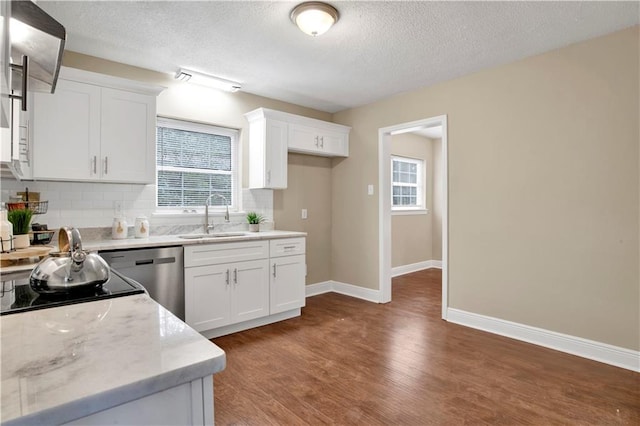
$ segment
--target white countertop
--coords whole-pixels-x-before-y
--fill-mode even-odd
[[[58,424],[78,418],[221,371],[225,368],[226,360],[224,351],[206,339],[146,295],[142,294],[0,316],[1,368],[1,390],[0,421],[3,425],[20,424]]]
[[[82,244],[85,251],[123,250],[127,249],[160,247],[175,246],[185,246],[195,244],[207,244],[231,242],[257,240],[263,240],[283,238],[306,237],[307,233],[303,232],[274,230],[269,231],[251,232],[245,232],[240,236],[233,236],[212,238],[190,239],[181,238],[177,235],[167,235],[151,236],[147,238],[140,239],[131,237],[126,239],[116,240],[111,239],[88,241],[83,240]],[[0,267],[0,273],[8,273],[33,269],[38,259],[28,263],[4,267]],[[54,250],[57,251],[57,244]]]
[[[305,237],[307,234],[303,232],[285,231],[274,231],[248,232],[244,232],[243,235],[213,238],[185,239],[175,235],[152,236],[144,239],[130,238],[119,240],[104,240],[83,242],[83,249],[88,251],[121,249],[144,248],[181,245],[183,246],[195,244],[206,244],[231,242],[270,239],[300,237]]]

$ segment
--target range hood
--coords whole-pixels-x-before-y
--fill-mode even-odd
[[[22,94],[24,89],[23,78],[23,57],[28,57],[28,71],[27,91],[54,93],[59,73],[66,37],[66,30],[63,26],[34,3],[28,0],[11,1],[10,37],[11,41],[11,60],[13,72],[12,89]]]

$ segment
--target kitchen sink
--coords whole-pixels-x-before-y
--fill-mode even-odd
[[[218,233],[212,233],[208,234],[204,233],[200,234],[191,234],[179,235],[178,238],[187,239],[211,239],[218,238],[233,237],[244,236],[249,233],[243,232],[220,232]]]

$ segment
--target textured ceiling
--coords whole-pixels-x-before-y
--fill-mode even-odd
[[[244,1],[219,2],[159,1],[41,1],[37,3],[66,27],[68,35],[66,49],[161,72],[173,73],[182,66],[241,82],[243,91],[331,112],[365,104],[402,92],[429,85],[639,24],[639,2],[514,2],[330,1],[340,11],[340,20],[330,31],[316,39],[301,32],[290,22],[289,13],[298,2]]]

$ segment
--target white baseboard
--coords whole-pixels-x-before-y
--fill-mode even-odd
[[[314,284],[306,285],[305,288],[306,297],[310,297],[325,293],[332,292],[332,281],[326,281],[324,282],[316,283]]]
[[[508,337],[571,354],[634,371],[640,372],[640,352],[578,337],[517,323],[451,308],[447,308],[447,321],[469,327]]]
[[[411,264],[398,266],[391,269],[391,276],[395,277],[415,272],[426,269],[435,268],[442,269],[442,260],[428,260]]]
[[[329,292],[333,292],[357,298],[376,303],[380,303],[380,291],[334,281],[327,281],[313,284],[305,286],[306,297],[309,297]]]

